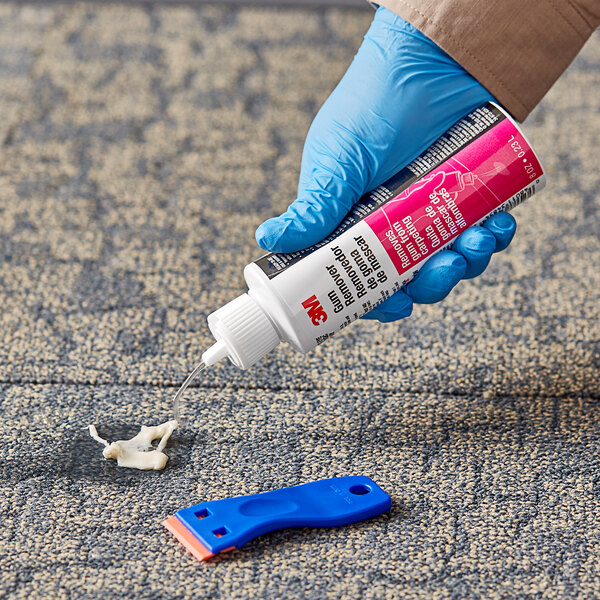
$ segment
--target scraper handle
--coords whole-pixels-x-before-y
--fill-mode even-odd
[[[288,527],[333,527],[348,524],[378,515],[391,509],[391,497],[367,476],[348,476],[326,479],[258,494],[204,502],[177,512],[176,517],[202,545],[213,554],[235,547],[239,548],[248,541],[267,532]]]

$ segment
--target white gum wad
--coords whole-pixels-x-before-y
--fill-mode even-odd
[[[89,432],[91,437],[105,446],[103,454],[106,459],[116,459],[118,466],[143,470],[163,470],[169,458],[163,451],[171,435],[178,424],[176,420],[171,420],[157,426],[142,426],[140,432],[130,440],[121,440],[110,443],[99,436],[94,425],[89,425]],[[156,447],[152,447],[152,442],[160,437],[160,441]]]

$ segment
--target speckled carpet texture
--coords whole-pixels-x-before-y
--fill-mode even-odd
[[[170,460],[164,472],[138,472],[103,459],[101,446],[87,435],[87,424],[94,423],[102,437],[115,440],[172,417],[171,397],[211,341],[205,316],[243,291],[242,266],[261,255],[253,231],[266,218],[282,211],[294,197],[303,140],[313,116],[348,66],[372,17],[369,11],[257,8],[7,3],[0,5],[0,444],[0,597],[14,599],[460,599],[521,599],[598,598],[600,594],[600,227],[599,128],[600,38],[597,34],[523,126],[547,168],[549,187],[515,211],[520,230],[509,250],[496,256],[482,278],[462,283],[443,304],[417,307],[409,320],[388,325],[360,321],[307,356],[282,346],[249,372],[221,363],[193,383],[182,401],[184,422],[167,447]],[[203,564],[194,560],[160,523],[164,518],[194,503],[350,474],[370,475],[394,500],[389,514],[339,529],[300,529],[274,532]]]

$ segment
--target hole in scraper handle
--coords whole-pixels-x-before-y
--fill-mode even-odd
[[[218,538],[222,537],[228,533],[229,533],[228,529],[224,526],[217,529],[212,532],[214,536]]]
[[[356,484],[358,485],[354,485],[349,488],[350,493],[351,493],[355,495],[363,495],[367,494],[372,490],[369,486],[361,484]]]

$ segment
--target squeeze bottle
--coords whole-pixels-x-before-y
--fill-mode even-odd
[[[517,125],[503,109],[492,103],[487,103],[463,117],[417,158],[387,181],[360,199],[334,231],[322,241],[306,249],[288,254],[267,253],[243,269],[248,291],[208,316],[208,325],[217,342],[202,354],[203,364],[209,366],[226,357],[239,368],[248,369],[283,341],[305,353],[361,317],[411,280],[427,259],[439,251],[450,246],[455,238],[468,227],[482,222],[496,212],[511,209],[545,186],[545,176],[539,160]]]

